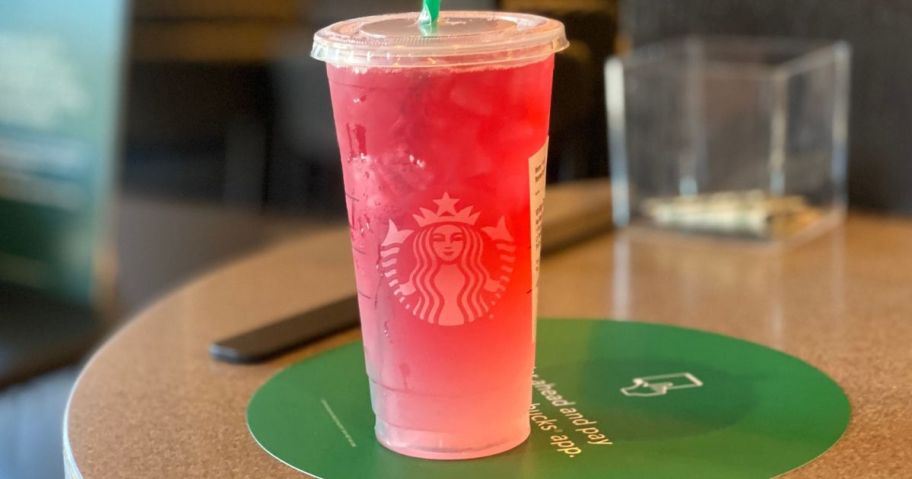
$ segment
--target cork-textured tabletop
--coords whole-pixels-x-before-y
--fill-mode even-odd
[[[851,213],[843,225],[812,240],[778,252],[731,242],[670,239],[615,231],[544,259],[540,284],[539,315],[549,317],[620,318],[698,328],[749,340],[792,354],[823,370],[844,387],[852,405],[852,418],[845,436],[827,453],[786,477],[912,477],[912,250],[912,220]],[[318,351],[358,338],[356,329],[260,365],[240,366],[215,362],[207,355],[208,342],[352,293],[354,285],[347,231],[335,229],[303,236],[239,260],[194,281],[153,304],[110,339],[88,363],[73,390],[65,422],[64,441],[67,475],[72,478],[151,477],[303,477],[267,454],[250,437],[245,420],[246,404],[256,388],[279,369]],[[545,208],[557,213],[579,203],[605,199],[597,184],[550,192]]]

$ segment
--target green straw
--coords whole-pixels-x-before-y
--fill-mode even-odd
[[[418,20],[419,26],[423,34],[427,35],[435,33],[437,28],[437,23],[440,11],[440,0],[423,0],[423,7]]]

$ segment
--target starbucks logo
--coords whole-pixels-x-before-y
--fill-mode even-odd
[[[490,310],[502,296],[513,270],[516,247],[502,215],[493,226],[477,226],[480,212],[473,212],[473,206],[457,209],[458,200],[444,193],[442,197],[433,201],[437,206],[435,212],[422,207],[413,215],[414,225],[397,225],[393,220],[389,220],[388,231],[380,250],[380,269],[387,283],[400,303],[418,319],[442,326],[458,326],[477,320],[485,316],[491,317]]]

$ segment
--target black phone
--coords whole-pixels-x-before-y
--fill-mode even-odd
[[[263,361],[296,348],[302,345],[347,329],[358,326],[359,322],[358,302],[356,296],[350,296],[308,311],[288,317],[258,328],[210,344],[209,352],[216,359],[233,363],[254,363]]]

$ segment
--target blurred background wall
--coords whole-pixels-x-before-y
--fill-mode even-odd
[[[341,0],[238,2],[136,0],[134,16],[124,171],[124,187],[133,191],[221,201],[288,210],[296,206],[326,204],[308,200],[339,193],[338,173],[329,99],[322,65],[307,58],[314,30],[349,16],[415,9],[415,1],[390,0],[381,2]],[[615,11],[614,1],[452,0],[445,7],[456,9],[504,9],[536,12],[561,18],[567,25],[574,46],[558,60],[553,127],[553,177],[562,178],[603,174],[607,171],[600,62],[612,52]]]

